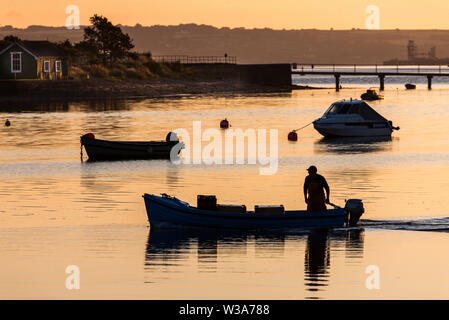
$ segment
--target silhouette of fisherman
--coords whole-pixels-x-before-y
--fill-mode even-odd
[[[330,189],[325,178],[317,173],[317,167],[312,165],[307,170],[309,174],[305,179],[304,184],[304,193],[305,201],[307,204],[307,212],[321,212],[327,210],[326,203],[329,203]],[[325,190],[326,192],[326,197],[325,194]]]

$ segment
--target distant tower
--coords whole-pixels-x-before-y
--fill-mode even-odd
[[[408,56],[408,60],[414,60],[416,58],[417,52],[417,47],[414,42],[414,40],[409,40],[408,43],[407,50]]]

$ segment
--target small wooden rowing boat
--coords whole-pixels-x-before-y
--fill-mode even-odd
[[[158,196],[151,194],[143,194],[146,207],[148,219],[152,228],[157,227],[175,225],[179,226],[194,227],[236,229],[246,229],[250,230],[263,229],[308,228],[335,227],[342,227],[349,221],[349,225],[355,225],[363,212],[363,207],[353,208],[358,210],[351,210],[351,208],[337,208],[321,212],[310,213],[302,210],[286,211],[283,213],[256,213],[251,211],[243,213],[217,211],[213,210],[203,210],[189,205],[189,204],[178,199],[167,195]]]
[[[171,141],[167,138],[166,141],[150,141],[146,142],[140,141],[135,142],[133,141],[112,141],[96,139],[94,135],[90,133],[81,137],[81,147],[84,147],[90,160],[115,160],[138,159],[170,159],[170,154],[173,148],[176,146],[177,155],[184,146],[184,145],[178,141]],[[178,142],[181,145],[177,146]]]

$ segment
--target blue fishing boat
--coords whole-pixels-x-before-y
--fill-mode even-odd
[[[257,213],[256,211],[240,212],[230,212],[215,210],[206,210],[191,206],[187,203],[176,198],[163,194],[159,196],[151,194],[143,194],[149,222],[151,227],[177,226],[236,229],[279,229],[337,227],[342,227],[346,225],[355,226],[363,212],[363,203],[357,199],[347,200],[345,208],[338,207],[322,212],[316,212],[310,213],[304,210],[286,211],[282,213]]]

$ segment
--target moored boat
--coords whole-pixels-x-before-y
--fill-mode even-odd
[[[81,147],[84,147],[90,160],[115,160],[138,159],[170,159],[171,153],[173,148],[177,148],[174,151],[176,156],[185,147],[175,136],[175,139],[170,139],[170,132],[167,136],[166,141],[113,141],[97,139],[95,137],[92,133],[81,136]]]
[[[384,96],[381,95],[377,93],[375,89],[369,88],[366,92],[361,95],[361,99],[364,100],[372,101],[375,100],[379,100],[384,99]]]
[[[333,227],[342,227],[346,224],[351,226],[356,225],[360,217],[364,213],[362,200],[352,199],[347,201],[344,208],[337,207],[323,212],[314,212],[310,213],[304,210],[285,211],[281,213],[267,212],[255,213],[258,211],[238,212],[234,210],[228,212],[209,209],[201,209],[191,206],[187,203],[176,198],[163,194],[160,197],[152,194],[144,194],[143,197],[145,202],[148,219],[151,227],[160,227],[165,225],[169,225],[188,227],[194,227],[255,230],[258,229],[277,229],[310,228]]]
[[[407,90],[411,90],[416,89],[416,85],[414,84],[409,83],[405,84],[405,86]]]
[[[383,117],[365,102],[358,100],[352,100],[348,101],[341,101],[333,103],[325,112],[322,117],[313,122],[314,128],[321,134],[326,137],[364,137],[387,136],[391,136],[393,130],[399,130],[399,127],[394,127],[392,122]]]

